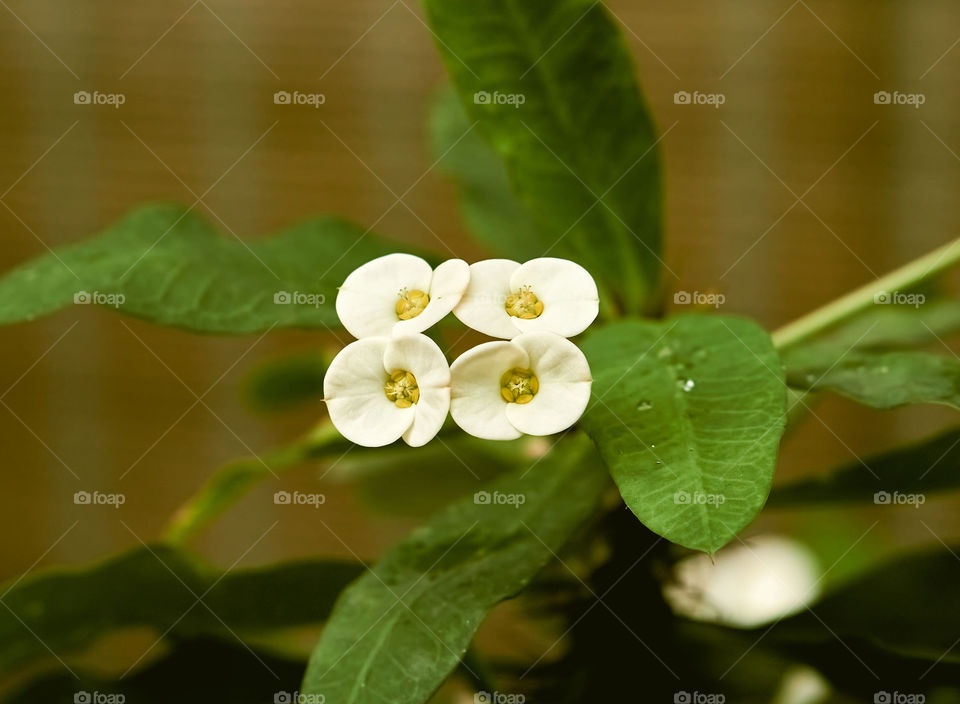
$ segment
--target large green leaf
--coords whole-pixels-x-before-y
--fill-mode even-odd
[[[715,552],[758,514],[769,492],[777,456],[778,443],[785,424],[786,388],[779,359],[767,333],[748,320],[723,316],[687,315],[660,322],[625,321],[602,328],[590,335],[583,344],[594,376],[593,397],[582,422],[597,444],[627,505],[647,527],[672,541],[694,549]]]
[[[160,545],[132,551],[90,567],[46,570],[3,588],[5,609],[0,609],[0,675],[53,652],[61,657],[86,646],[99,637],[119,629],[147,626],[175,637],[210,636],[233,639],[233,633],[257,632],[297,625],[318,623],[326,618],[339,592],[363,570],[361,565],[343,562],[296,562],[265,568],[222,572],[201,565],[184,553]]]
[[[795,352],[786,356],[788,382],[793,387],[811,391],[834,391],[865,405],[885,409],[913,403],[938,403],[960,408],[960,358],[917,351],[871,352],[853,352],[828,354],[819,349]]]
[[[453,505],[406,538],[341,596],[312,656],[303,687],[305,693],[326,695],[326,701],[347,704],[389,701],[395,704],[424,703],[462,658],[471,639],[487,612],[498,602],[519,592],[589,517],[609,483],[603,471],[589,456],[590,446],[584,437],[564,441],[551,455],[527,470],[517,471],[485,487],[489,503],[470,496]],[[497,503],[514,496],[514,503]]]
[[[0,277],[0,325],[30,320],[76,303],[93,301],[154,322],[201,332],[235,334],[259,332],[275,327],[336,328],[340,325],[334,307],[337,287],[357,265],[395,250],[397,246],[364,231],[358,226],[338,218],[327,217],[304,222],[276,236],[247,243],[216,233],[207,220],[180,206],[162,205],[137,209],[94,238],[46,254]]]
[[[896,449],[848,464],[822,476],[799,479],[784,485],[773,487],[767,507],[789,507],[802,505],[852,502],[868,502],[896,504],[917,495],[960,488],[960,430],[951,430],[912,445]],[[904,496],[902,500],[897,498],[897,494]]]
[[[305,353],[280,358],[261,363],[250,372],[244,381],[242,392],[243,398],[252,409],[266,413],[287,411],[323,399],[323,381],[330,356],[318,350]]]
[[[619,290],[621,307],[633,313],[645,309],[656,288],[661,265],[661,195],[659,159],[655,129],[635,78],[633,60],[616,25],[601,3],[585,0],[424,0],[427,16],[453,82],[470,118],[504,161],[515,193],[532,214],[540,232],[550,233],[558,247],[589,269],[602,286]]]

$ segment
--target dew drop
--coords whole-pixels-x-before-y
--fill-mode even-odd
[[[636,407],[638,411],[647,411],[653,409],[653,404],[648,400],[645,399],[638,402],[637,407]]]
[[[678,379],[677,384],[679,388],[686,392],[690,391],[695,387],[695,382],[691,379]]]
[[[658,352],[657,357],[663,359],[672,356],[673,353],[671,348],[666,346],[661,348]]]

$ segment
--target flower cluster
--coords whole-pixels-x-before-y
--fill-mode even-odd
[[[522,264],[501,258],[469,264],[454,258],[433,268],[420,257],[397,253],[374,259],[351,273],[340,287],[335,306],[342,324],[357,340],[346,346],[333,360],[324,379],[324,393],[331,421],[348,440],[369,447],[387,445],[401,438],[410,446],[422,446],[437,434],[449,413],[460,428],[479,438],[505,440],[529,435],[548,435],[567,429],[580,418],[588,402],[592,381],[589,366],[581,350],[566,338],[582,333],[598,315],[597,286],[587,271],[572,261],[542,257]],[[451,312],[467,326],[499,340],[476,345],[449,365],[440,347],[423,332]]]

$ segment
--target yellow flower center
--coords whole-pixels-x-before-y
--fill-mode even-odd
[[[396,370],[390,374],[384,386],[385,394],[388,400],[392,402],[399,408],[408,408],[419,401],[420,394],[416,379],[411,372],[404,370]]]
[[[527,287],[523,287],[517,292],[508,296],[505,303],[505,308],[508,314],[514,317],[525,319],[533,319],[538,317],[544,310],[544,305],[532,291]]]
[[[531,369],[513,368],[503,374],[500,379],[501,397],[508,403],[526,404],[533,400],[539,389],[539,381]]]
[[[399,293],[395,308],[396,314],[400,320],[408,320],[416,317],[421,314],[428,304],[430,299],[428,294],[418,289],[410,290],[404,288]]]

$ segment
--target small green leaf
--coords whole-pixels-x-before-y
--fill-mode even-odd
[[[659,156],[653,123],[636,81],[633,60],[617,26],[601,3],[590,0],[423,0],[428,20],[462,103],[477,128],[504,161],[514,191],[532,215],[539,231],[551,235],[556,246],[589,269],[602,287],[618,290],[620,307],[634,313],[649,307],[656,290],[661,268],[661,194]],[[552,244],[543,253],[557,254]]]
[[[357,265],[397,249],[397,245],[367,233],[360,227],[338,218],[326,217],[304,222],[276,236],[246,243],[232,236],[219,236],[205,219],[179,205],[148,206],[132,212],[98,236],[39,257],[0,277],[0,325],[27,321],[73,304],[97,303],[157,323],[205,333],[242,334],[264,331],[273,327],[340,328],[334,305],[337,288]]]
[[[340,598],[312,656],[302,689],[303,693],[324,695],[327,701],[348,704],[389,701],[393,704],[423,704],[461,659],[485,615],[496,603],[521,591],[592,513],[609,483],[604,471],[589,459],[590,447],[583,437],[566,440],[554,453],[526,470],[517,471],[487,486],[484,494],[468,497],[448,508],[387,553],[373,569],[348,588]]]
[[[850,463],[822,476],[802,478],[781,486],[775,486],[770,495],[767,507],[783,507],[852,502],[895,503],[894,492],[906,497],[960,488],[960,430],[951,430],[915,444],[875,455],[864,460]]]
[[[633,321],[612,324],[589,335],[583,345],[594,376],[593,396],[582,423],[595,441],[627,505],[647,527],[670,540],[690,548],[714,552],[734,537],[761,509],[769,491],[785,421],[786,388],[778,356],[766,332],[748,320],[721,316],[687,315],[657,323]]]
[[[263,631],[297,625],[319,623],[326,618],[339,592],[364,569],[360,564],[341,562],[298,562],[257,569],[221,572],[198,564],[192,557],[171,548],[160,545],[132,551],[85,568],[48,569],[14,583],[3,590],[5,609],[0,610],[0,675],[50,654],[51,650],[61,657],[91,644],[96,639],[119,629],[140,626],[152,627],[160,633],[178,637],[208,636],[235,640],[233,633]]]
[[[821,349],[804,351],[798,350],[786,356],[789,384],[793,387],[811,391],[830,391],[841,394],[865,405],[885,409],[913,403],[935,403],[960,408],[960,359],[918,351],[872,352],[846,352],[839,349],[827,354]]]

